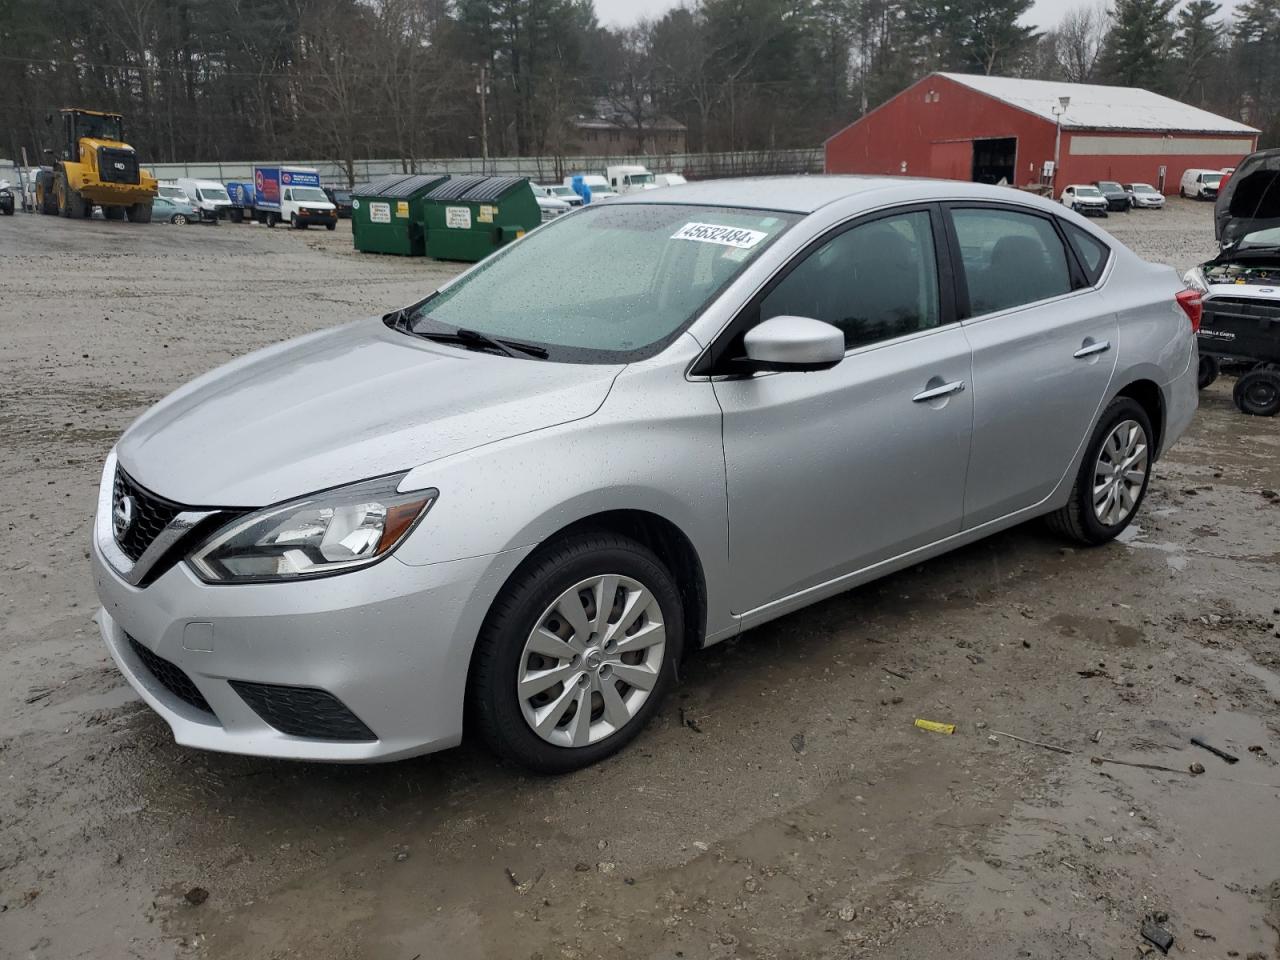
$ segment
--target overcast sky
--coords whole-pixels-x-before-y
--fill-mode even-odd
[[[627,26],[644,16],[655,17],[678,5],[678,0],[594,0],[599,21],[610,26]],[[1053,27],[1065,11],[1090,0],[1037,0],[1028,21],[1038,27]],[[1228,11],[1236,5],[1237,0],[1223,0],[1224,11]]]

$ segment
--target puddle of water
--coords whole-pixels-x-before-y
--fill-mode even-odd
[[[1119,534],[1116,539],[1130,548],[1137,549],[1154,550],[1165,554],[1165,558],[1168,565],[1172,570],[1180,572],[1186,569],[1189,559],[1181,545],[1168,542],[1154,542],[1144,540],[1140,524],[1133,523]]]

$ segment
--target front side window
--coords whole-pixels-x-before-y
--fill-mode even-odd
[[[847,349],[935,327],[940,323],[939,286],[930,214],[924,210],[893,215],[864,223],[838,234],[806,257],[760,303],[760,321],[785,314],[820,319],[843,330]]]
[[[718,293],[799,219],[799,215],[765,210],[666,204],[597,205],[547,223],[412,309],[406,318],[409,331],[422,336],[464,328],[498,338],[509,338],[547,348],[551,359],[572,362],[616,362],[651,355],[681,332]],[[602,263],[613,265],[609,270],[589,266]]]
[[[1043,300],[1070,292],[1072,287],[1066,252],[1058,235],[1049,219],[1028,213],[998,209],[953,209],[951,214],[960,248],[964,273],[969,295],[969,316],[979,316]]]

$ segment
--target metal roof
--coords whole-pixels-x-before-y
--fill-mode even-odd
[[[496,200],[517,186],[529,182],[527,177],[458,176],[444,182],[428,193],[426,198],[436,200],[483,201]]]
[[[1257,129],[1140,88],[1120,87],[941,72],[937,75],[1055,123],[1053,110],[1058,108],[1060,96],[1070,96],[1069,106],[1062,118],[1063,129],[1085,130],[1098,129],[1192,133],[1259,134]]]
[[[357,185],[352,191],[354,196],[383,196],[387,190],[392,189],[399,184],[410,178],[410,175],[402,174],[390,174],[382,177],[368,183]]]
[[[449,179],[449,175],[445,173],[429,173],[404,176],[384,186],[377,192],[377,196],[385,198],[408,198],[423,190],[435,187]]]

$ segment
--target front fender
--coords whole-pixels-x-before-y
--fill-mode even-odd
[[[656,514],[682,531],[697,553],[707,583],[708,637],[734,624],[727,602],[727,510],[719,408],[709,382],[687,382],[679,371],[665,364],[657,368],[632,367],[620,375],[603,406],[591,417],[503,440],[418,467],[406,477],[401,488],[435,487],[440,499],[396,555],[407,564],[424,564],[523,549],[545,542],[566,527],[607,511],[634,510]]]

